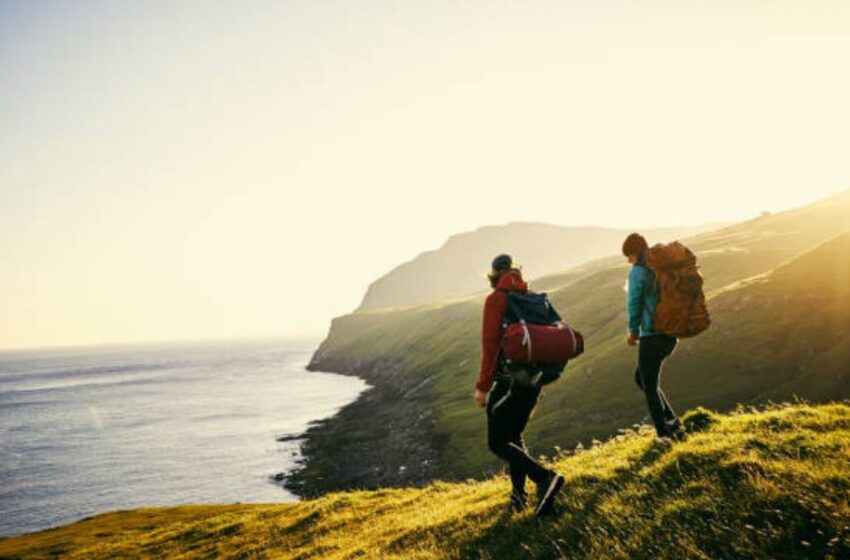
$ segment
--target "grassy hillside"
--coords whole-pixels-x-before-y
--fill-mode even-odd
[[[707,333],[682,343],[668,364],[663,383],[674,405],[682,409],[702,404],[726,410],[741,402],[751,403],[800,395],[815,399],[850,397],[847,326],[850,253],[843,249],[848,237],[834,238],[850,230],[850,191],[797,210],[762,217],[687,240],[700,258],[715,324]],[[335,319],[328,337],[314,356],[313,368],[368,374],[376,363],[394,363],[407,384],[428,392],[428,405],[434,412],[433,441],[438,451],[442,473],[458,476],[475,476],[498,464],[485,447],[483,413],[471,404],[471,392],[478,368],[481,297],[396,311],[359,313]],[[554,445],[604,437],[646,417],[645,402],[631,380],[636,350],[625,346],[624,285],[627,267],[620,257],[600,260],[532,283],[532,288],[547,291],[562,314],[587,335],[587,353],[569,365],[565,378],[548,389],[528,432],[528,442],[541,453],[551,453]],[[357,423],[360,434],[369,432],[370,418],[346,418],[341,431]],[[325,451],[343,458],[354,453],[343,440]],[[398,426],[406,422],[403,409],[396,420]]]
[[[625,432],[605,444],[572,453],[560,453],[553,464],[567,479],[555,516],[538,520],[527,513],[511,516],[504,511],[510,484],[504,474],[482,482],[436,483],[420,489],[390,489],[336,493],[296,504],[197,506],[114,512],[53,530],[0,540],[0,558],[283,558],[299,559],[386,558],[413,559],[460,558],[610,558],[702,559],[719,558],[850,558],[850,461],[850,406],[839,404],[817,406],[797,405],[723,416],[697,409],[684,417],[692,435],[687,441],[666,450],[658,447],[646,429]]]
[[[726,409],[738,403],[756,403],[799,396],[817,400],[850,397],[850,306],[849,233],[822,245],[770,273],[749,281],[742,281],[717,292],[710,300],[713,317],[713,328],[693,340],[683,340],[668,365],[664,379],[665,390],[680,409],[701,405]],[[544,430],[539,436],[546,444],[558,435],[558,426],[582,426],[587,432],[583,437],[599,437],[608,432],[608,422],[616,421],[623,425],[645,414],[645,405],[631,383],[633,353],[619,341],[621,327],[609,328],[608,338],[600,341],[600,348],[567,381],[562,391],[553,391],[552,404],[540,418]],[[808,271],[799,281],[792,281],[796,271]],[[568,429],[566,433],[582,436],[581,429]],[[830,278],[829,290],[822,286],[822,278]]]
[[[522,256],[522,264],[530,278],[544,276],[610,253],[610,247],[620,242],[631,231],[620,229],[593,227],[569,227],[535,223],[512,223],[507,225],[489,226],[453,236],[439,249],[422,253],[410,261],[398,266],[371,284],[358,310],[366,310],[413,305],[480,292],[486,288],[483,278],[494,255],[505,252]],[[704,225],[655,229],[648,232],[653,238],[670,240],[713,229],[720,226]]]

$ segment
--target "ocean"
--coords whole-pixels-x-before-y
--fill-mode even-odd
[[[281,486],[274,476],[297,469],[301,442],[298,438],[314,421],[326,418],[354,399],[369,386],[359,378],[305,370],[317,340],[261,340],[207,343],[142,345],[0,352],[0,537],[53,527],[106,511],[151,506],[212,503],[285,502],[299,499]]]

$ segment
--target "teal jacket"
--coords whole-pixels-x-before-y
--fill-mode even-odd
[[[654,316],[659,300],[659,295],[655,280],[654,273],[640,262],[632,266],[628,278],[627,312],[629,332],[641,337],[656,335],[654,328]]]

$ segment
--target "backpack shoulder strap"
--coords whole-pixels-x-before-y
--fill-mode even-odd
[[[563,321],[560,315],[552,304],[548,297],[547,293],[542,293],[545,299],[546,304],[549,311],[550,319],[552,323],[559,322]]]
[[[529,356],[531,356],[531,336],[526,320],[515,301],[513,301],[508,292],[507,304],[509,309],[511,310],[518,320],[522,327],[524,332],[523,345],[527,347]]]
[[[521,310],[511,296],[511,292],[506,290],[507,300],[507,309],[509,309],[520,322],[524,322],[525,319]]]

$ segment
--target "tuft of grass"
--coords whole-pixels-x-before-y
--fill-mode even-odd
[[[681,419],[686,428],[690,432],[701,432],[706,430],[718,422],[719,418],[717,414],[703,407],[697,407],[684,414]]]
[[[701,408],[684,415],[692,429],[689,439],[668,449],[657,447],[648,427],[623,431],[608,442],[575,451],[560,451],[550,464],[567,478],[554,516],[538,520],[528,512],[511,516],[505,511],[510,484],[504,473],[480,482],[434,483],[426,487],[343,492],[293,504],[189,506],[108,513],[52,530],[0,540],[0,558],[273,558],[300,559],[385,558],[418,559],[575,558],[660,558],[849,558],[850,549],[850,407],[846,404],[811,405],[797,402],[755,411],[747,407],[725,416]]]

